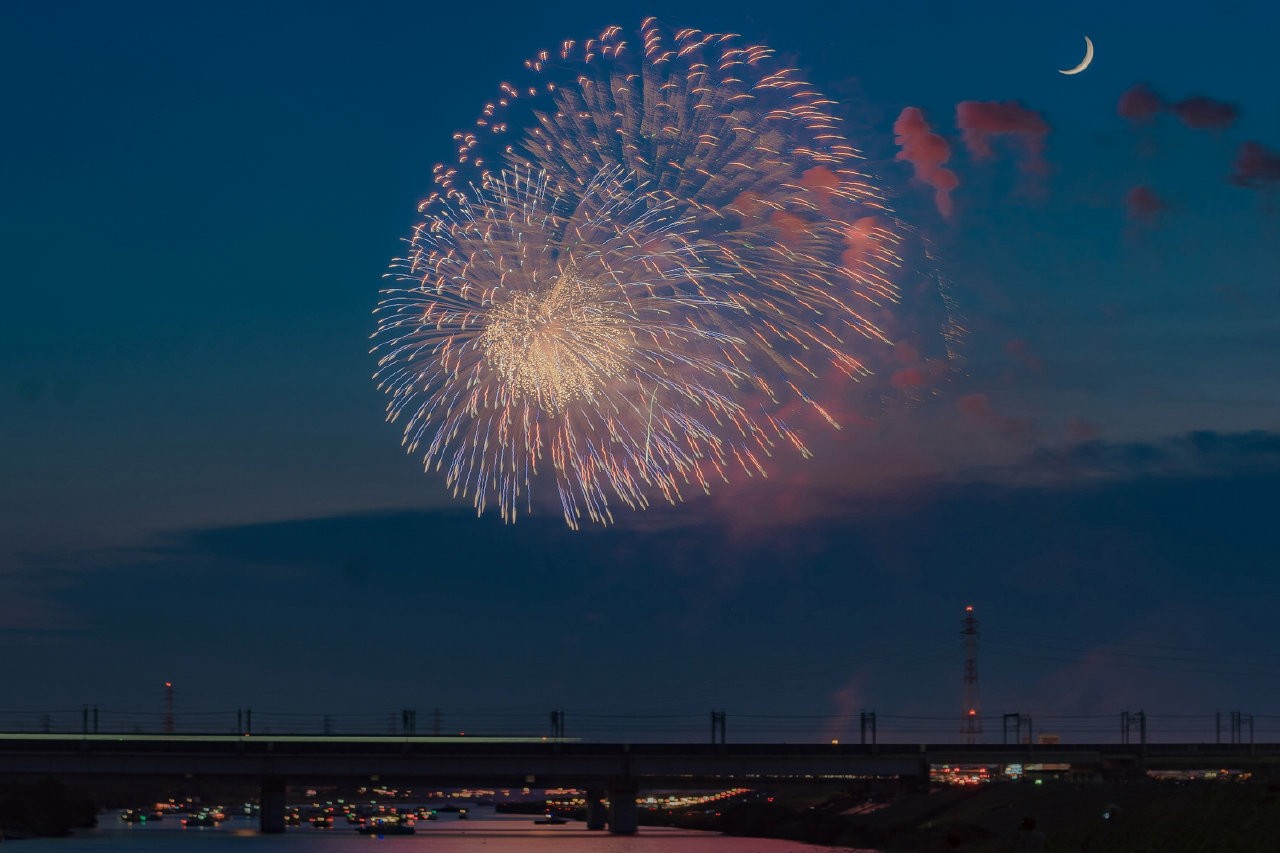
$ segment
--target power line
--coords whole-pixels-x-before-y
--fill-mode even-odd
[[[1159,649],[1167,651],[1183,652],[1193,654],[1213,654],[1216,650],[1204,647],[1189,647],[1127,641],[1101,640],[1097,643],[1102,646],[1109,646]],[[1066,636],[997,628],[987,628],[988,633],[1004,634],[1021,638],[1033,637],[1070,643],[1079,641],[1079,637]],[[1280,653],[1254,652],[1254,657],[1266,657],[1280,659]]]
[[[1009,651],[1005,649],[998,648],[990,650],[995,654],[1007,657],[1063,663],[1083,664],[1088,663],[1104,666],[1141,669],[1177,673],[1206,674],[1223,676],[1233,674],[1221,669],[1213,669],[1174,667],[1110,660],[1086,660],[1082,658],[1071,658],[1029,654]]]
[[[1251,661],[1239,659],[1211,658],[1192,658],[1124,651],[1111,651],[1104,648],[1073,646],[1061,646],[1037,643],[1013,643],[1001,640],[988,641],[998,646],[1042,648],[1053,651],[1074,652],[1092,655],[1104,655],[1154,660],[1162,660],[1180,663],[1195,663],[1212,664],[1227,663],[1234,665],[1280,669],[1280,661],[1272,662]]]

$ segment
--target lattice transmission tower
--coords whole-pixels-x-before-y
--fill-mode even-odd
[[[970,605],[965,608],[961,632],[965,654],[963,704],[960,731],[965,743],[971,744],[979,742],[982,732],[982,724],[977,664],[977,655],[979,631],[979,622],[974,613],[974,607]]]
[[[175,730],[174,701],[174,688],[171,680],[164,682],[164,711],[163,730],[165,734],[173,734]]]

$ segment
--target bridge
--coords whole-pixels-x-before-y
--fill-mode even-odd
[[[833,781],[880,777],[927,782],[931,765],[1063,764],[1077,774],[1127,776],[1151,770],[1238,769],[1280,776],[1280,743],[963,744],[587,743],[565,738],[502,738],[413,736],[203,735],[145,734],[21,734],[0,734],[0,777],[52,776],[69,780],[140,778],[260,782],[262,799],[261,831],[283,832],[286,784],[328,783],[493,787],[576,787],[588,791],[588,827],[626,835],[635,831],[638,820],[635,794],[642,789],[777,785],[798,782]]]

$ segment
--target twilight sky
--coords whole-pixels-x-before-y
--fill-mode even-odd
[[[78,706],[159,710],[159,683],[172,678],[187,710],[585,709],[831,716],[859,709],[947,718],[960,708],[960,611],[974,603],[984,621],[983,696],[986,710],[1056,714],[1280,712],[1273,503],[1280,476],[1280,111],[1274,43],[1280,12],[1273,3],[1224,0],[1181,9],[1165,4],[630,2],[584,12],[570,4],[53,4],[15,0],[0,8],[0,70],[6,83],[0,208],[0,675],[7,711]],[[852,139],[893,194],[895,209],[926,236],[966,333],[961,368],[937,396],[844,432],[814,434],[815,460],[782,462],[772,478],[574,534],[550,511],[510,526],[456,503],[400,449],[398,430],[385,424],[367,350],[379,280],[458,130],[533,51],[652,14],[671,26],[735,32],[778,49],[840,103]],[[895,145],[894,123],[911,106],[948,145],[957,184],[948,217]],[[985,161],[962,138],[957,103],[1013,100],[1044,119],[1048,132],[997,139]],[[1120,116],[1121,97],[1143,82],[1160,98],[1147,122]],[[1056,72],[1079,61],[1086,33],[1098,47],[1094,66],[1072,78]],[[1043,142],[1043,169],[1027,161],[1027,141]]]

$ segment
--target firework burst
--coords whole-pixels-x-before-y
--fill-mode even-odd
[[[831,112],[835,106],[760,46],[741,45],[735,37],[682,30],[669,38],[649,19],[632,45],[616,26],[580,45],[566,41],[555,60],[546,52],[526,63],[533,79],[522,88],[503,83],[500,98],[485,106],[474,131],[457,134],[458,164],[435,167],[436,191],[420,206],[424,218],[410,236],[406,256],[393,262],[378,310],[379,386],[389,394],[388,419],[404,423],[404,445],[482,512],[491,500],[508,521],[533,503],[542,471],[553,481],[566,522],[612,521],[611,499],[638,510],[657,497],[675,503],[689,487],[705,491],[735,470],[757,475],[781,445],[808,456],[803,436],[778,414],[798,402],[839,426],[813,396],[812,387],[833,368],[853,380],[868,376],[889,340],[901,235]]]

